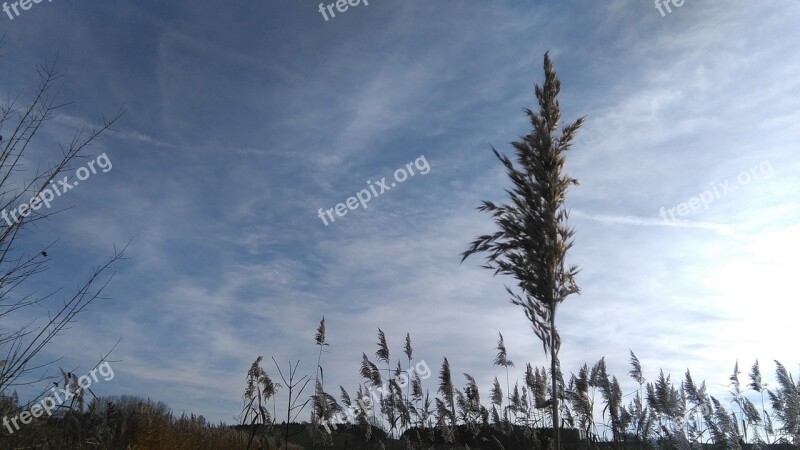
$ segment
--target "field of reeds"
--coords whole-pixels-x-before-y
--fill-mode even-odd
[[[303,374],[297,362],[283,368],[275,362],[268,371],[260,356],[247,372],[240,423],[211,425],[202,416],[188,415],[175,417],[164,403],[132,397],[93,398],[88,404],[66,404],[53,416],[34,423],[3,439],[1,448],[101,449],[251,449],[308,448],[331,449],[544,449],[552,447],[552,421],[549,389],[552,373],[546,368],[526,364],[524,380],[506,380],[506,370],[515,364],[509,359],[501,334],[497,344],[497,354],[493,363],[498,371],[485,399],[473,376],[465,372],[461,378],[445,357],[437,373],[420,373],[408,333],[402,353],[394,357],[381,330],[374,359],[363,353],[358,373],[359,382],[350,389],[324,387],[322,349],[327,346],[324,318],[314,338],[320,352],[316,374]],[[768,388],[762,380],[762,368],[757,361],[744,374],[735,363],[726,399],[707,394],[705,382],[697,382],[689,371],[677,380],[662,371],[650,375],[631,351],[629,376],[640,386],[635,393],[622,392],[618,376],[607,373],[604,359],[578,368],[568,376],[556,375],[559,389],[562,446],[569,449],[686,448],[797,448],[800,443],[800,385],[780,362],[775,362],[776,385]],[[15,397],[3,397],[0,407],[4,413],[19,410]],[[435,392],[425,389],[424,377],[435,377]],[[276,410],[275,396],[283,398],[286,410]]]
[[[630,370],[623,374],[610,374],[604,360],[564,370],[557,359],[561,343],[555,320],[557,307],[569,296],[580,291],[574,278],[578,268],[564,266],[573,233],[563,204],[568,186],[579,184],[561,172],[565,153],[584,118],[563,127],[560,136],[554,136],[562,118],[556,97],[561,87],[547,53],[544,59],[545,83],[535,88],[540,112],[526,110],[534,130],[515,146],[516,160],[494,151],[513,183],[509,204],[498,205],[486,200],[479,209],[492,215],[500,231],[478,237],[461,257],[484,253],[488,270],[516,278],[518,291],[507,288],[512,304],[522,308],[550,361],[549,367],[524,363],[524,379],[511,381],[509,369],[518,365],[510,359],[501,333],[492,365],[498,370],[490,386],[479,386],[475,377],[451,366],[447,358],[430,363],[415,357],[410,333],[406,334],[401,352],[392,352],[384,332],[378,328],[376,352],[362,352],[351,386],[326,386],[323,354],[330,352],[324,317],[312,337],[318,356],[312,372],[300,366],[301,360],[284,364],[258,356],[246,372],[241,413],[236,424],[210,424],[204,417],[186,413],[177,418],[163,402],[131,397],[96,397],[71,374],[64,374],[63,388],[75,395],[46,414],[33,403],[23,403],[0,384],[0,449],[404,449],[742,449],[746,448],[779,449],[800,448],[800,385],[778,360],[767,370],[757,362],[741,370],[737,361],[733,366],[725,399],[710,394],[704,381],[697,381],[690,372],[676,376],[642,366],[635,353],[630,352]],[[53,331],[32,348],[40,349],[67,326],[101,292],[87,294],[92,281],[123,253],[116,253],[48,325]],[[26,350],[12,358],[0,382],[20,378],[36,351]],[[28,276],[39,270],[39,262],[28,262],[10,269]],[[629,376],[639,388],[624,393],[621,380]],[[764,370],[774,371],[776,383],[768,386],[761,377]]]

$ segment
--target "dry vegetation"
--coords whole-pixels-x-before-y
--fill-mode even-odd
[[[289,384],[274,383],[258,358],[248,372],[241,426],[211,425],[202,416],[184,415],[176,419],[164,403],[129,397],[95,398],[85,406],[74,402],[60,409],[53,417],[37,421],[0,441],[0,448],[101,449],[284,449],[288,438],[289,448],[410,449],[447,448],[498,449],[547,448],[551,441],[552,414],[549,406],[551,371],[526,363],[525,380],[494,380],[487,400],[482,400],[479,387],[472,376],[465,373],[459,388],[446,357],[438,371],[436,393],[424,390],[426,382],[411,370],[415,362],[408,335],[404,351],[392,368],[388,345],[381,331],[375,360],[362,353],[362,363],[357,372],[361,381],[353,391],[338,386],[336,396],[325,392],[320,381],[314,393],[305,396],[297,387],[298,380],[313,380],[307,375],[298,378],[298,364],[293,364],[293,392],[287,411],[274,411],[274,396],[289,396]],[[782,364],[776,362],[776,386],[766,387],[757,361],[744,377],[737,364],[730,378],[728,399],[717,398],[707,393],[705,382],[696,382],[688,370],[678,384],[662,371],[649,380],[635,355],[631,353],[629,376],[641,387],[634,392],[625,392],[630,400],[625,404],[618,377],[608,374],[603,358],[592,366],[585,365],[566,378],[558,374],[557,381],[564,448],[748,448],[748,444],[757,444],[762,448],[796,448],[800,443],[800,386]],[[351,422],[341,413],[380,386],[385,388],[375,405],[359,412]],[[511,363],[501,338],[494,363],[503,379]],[[14,395],[2,398],[0,413],[9,415],[21,409]],[[286,414],[296,417],[308,406],[312,420],[286,425]],[[400,373],[411,374],[409,384],[404,386]],[[289,383],[289,374],[276,366],[271,372],[283,373]]]
[[[697,383],[688,370],[678,383],[662,371],[649,378],[631,351],[629,375],[640,388],[624,393],[619,378],[608,373],[604,358],[565,377],[557,358],[560,341],[555,325],[557,305],[579,290],[574,280],[577,268],[564,268],[564,257],[572,242],[563,203],[567,187],[578,182],[561,174],[564,154],[583,119],[556,132],[561,115],[556,98],[560,86],[549,58],[545,56],[545,85],[535,89],[542,110],[528,113],[535,130],[515,145],[516,163],[495,151],[514,184],[507,206],[484,201],[481,210],[491,213],[501,231],[479,237],[463,256],[486,253],[487,267],[517,279],[519,292],[509,291],[512,302],[523,309],[550,360],[549,367],[526,364],[524,380],[511,380],[508,369],[515,366],[500,334],[493,363],[499,370],[485,399],[473,375],[456,375],[445,357],[437,374],[434,393],[417,370],[410,334],[406,335],[401,355],[395,358],[381,329],[373,359],[362,353],[355,389],[325,387],[323,352],[328,346],[324,317],[313,338],[319,354],[314,374],[302,372],[298,361],[266,370],[259,356],[247,371],[242,411],[237,425],[211,425],[201,416],[176,416],[161,402],[127,397],[91,398],[85,405],[83,395],[56,408],[53,415],[40,417],[13,434],[0,428],[0,449],[244,449],[313,448],[384,449],[473,448],[489,449],[602,448],[744,448],[753,444],[761,448],[800,447],[800,386],[784,366],[775,361],[777,385],[767,387],[757,361],[743,379],[737,363],[729,380],[730,398],[722,399],[709,395],[704,382]],[[58,315],[51,316],[41,336],[29,338],[25,328],[0,337],[0,343],[11,348],[9,361],[0,361],[0,416],[14,417],[34,403],[21,404],[10,388],[20,377],[38,368],[31,358],[101,293],[105,285],[92,289],[94,283],[122,254],[117,253],[91,278]],[[0,128],[12,116],[20,115],[19,128],[4,141],[0,169],[13,172],[19,154],[57,106],[48,94],[56,73],[50,68],[43,68],[40,95],[27,109],[0,110]],[[68,162],[117,119],[117,115],[84,141],[77,138],[62,161],[37,174],[18,191],[8,190],[0,203],[12,205],[25,195],[36,192],[66,169]],[[16,259],[1,258],[0,299],[6,298],[11,287],[43,270],[47,255]],[[24,222],[0,229],[0,253],[7,253]],[[44,302],[48,297],[12,303],[0,315]],[[285,409],[276,412],[276,397],[280,395]]]
[[[403,357],[397,358],[394,370],[389,362],[389,348],[380,330],[375,362],[363,355],[359,375],[362,381],[353,392],[339,386],[338,400],[319,387],[312,397],[312,421],[305,424],[306,436],[301,441],[316,448],[341,448],[337,435],[348,434],[350,448],[547,448],[551,441],[552,416],[550,406],[552,371],[526,364],[525,380],[512,383],[506,378],[505,391],[496,376],[487,401],[482,401],[475,378],[465,372],[462,389],[456,386],[448,360],[444,359],[438,375],[438,390],[433,394],[423,391],[423,381],[413,374],[409,336]],[[607,372],[604,358],[591,366],[585,365],[566,379],[558,372],[556,379],[565,448],[744,448],[754,444],[764,448],[796,448],[800,443],[800,386],[782,364],[775,362],[777,385],[768,389],[763,381],[759,362],[754,363],[744,381],[737,362],[729,380],[729,400],[707,394],[705,382],[696,382],[688,370],[677,385],[663,370],[651,380],[647,378],[636,356],[631,351],[629,376],[640,386],[639,390],[623,394],[619,379]],[[331,435],[326,432],[323,424],[344,419],[343,412],[358,399],[382,387],[384,391],[375,407],[360,411],[355,420],[337,424]],[[262,406],[265,423],[248,429],[259,439],[274,439],[284,435],[268,406]],[[512,366],[501,335],[494,366],[504,369]],[[275,386],[258,358],[251,370],[263,386]],[[277,390],[262,390],[261,405],[269,405]],[[249,385],[245,397],[251,405],[256,393]],[[400,373],[411,374],[408,387],[399,378]],[[386,364],[387,369],[378,369],[378,364]],[[301,433],[303,428],[295,428],[293,433]]]

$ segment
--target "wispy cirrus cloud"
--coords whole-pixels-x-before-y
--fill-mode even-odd
[[[108,292],[113,301],[100,303],[49,351],[84,367],[119,336],[115,381],[102,391],[156,397],[172,407],[230,422],[238,411],[245,372],[257,355],[302,361],[307,372],[314,366],[313,329],[326,316],[332,353],[325,354],[326,383],[354,388],[361,351],[372,355],[378,326],[386,332],[394,353],[410,331],[417,355],[437,368],[446,355],[456,371],[472,373],[485,390],[496,372],[491,365],[498,331],[519,367],[547,362],[522,313],[509,303],[503,286],[515,283],[481,269],[476,258],[460,264],[460,254],[475,236],[494,230],[490,219],[474,210],[484,198],[502,202],[508,182],[490,147],[510,154],[509,143],[531,130],[522,108],[536,108],[532,85],[541,81],[541,54],[550,49],[562,82],[561,104],[566,120],[589,115],[567,160],[567,171],[582,182],[568,193],[577,238],[570,257],[580,268],[581,295],[567,301],[560,312],[565,370],[606,355],[611,371],[624,376],[630,348],[640,356],[646,370],[691,371],[711,383],[724,382],[735,359],[781,359],[793,365],[791,314],[770,315],[790,291],[798,208],[792,201],[798,190],[796,106],[800,93],[796,52],[800,37],[794,29],[800,10],[794,3],[720,5],[692,2],[662,19],[650,4],[624,0],[591,4],[569,1],[557,4],[409,2],[374,4],[325,23],[312,6],[303,3],[230,5],[223,10],[211,2],[167,5],[150,2],[88,8],[65,4],[37,12],[7,34],[19,54],[50,54],[59,43],[82,43],[62,52],[71,92],[91,94],[58,116],[59,133],[124,104],[130,110],[113,134],[98,143],[114,162],[114,174],[70,194],[71,209],[31,232],[32,246],[60,235],[51,277],[42,287],[71,286],[116,243],[134,241]],[[316,209],[336,202],[423,153],[432,171],[327,228],[315,216]],[[685,221],[664,222],[657,212],[768,158],[776,176],[721,199]],[[1,85],[14,87],[15,79],[0,74]],[[762,32],[752,34],[752,20],[762,24]]]

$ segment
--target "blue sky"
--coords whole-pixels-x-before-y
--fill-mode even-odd
[[[27,231],[19,251],[34,251],[56,239],[49,271],[23,288],[30,292],[60,287],[70,292],[117,247],[133,240],[106,294],[111,298],[96,304],[42,356],[63,358],[61,366],[88,368],[120,338],[113,356],[115,379],[95,388],[101,395],[145,395],[166,402],[175,412],[188,411],[230,423],[239,412],[247,368],[258,355],[300,361],[302,370],[313,374],[316,357],[313,335],[319,319],[326,316],[331,351],[323,356],[327,386],[357,387],[361,353],[374,354],[378,326],[385,331],[395,360],[408,330],[418,358],[437,368],[446,355],[455,373],[470,372],[486,393],[497,370],[491,366],[498,331],[518,369],[547,361],[521,311],[507,302],[503,278],[493,278],[477,257],[459,265],[460,254],[477,235],[495,230],[490,220],[475,210],[481,200],[503,201],[508,182],[490,147],[510,154],[510,143],[531,130],[522,109],[536,106],[532,85],[543,82],[542,57],[549,50],[563,86],[560,101],[565,121],[588,115],[567,160],[567,172],[582,182],[567,197],[577,238],[569,260],[579,265],[582,294],[568,299],[559,312],[562,367],[568,372],[605,356],[611,372],[624,379],[630,349],[637,353],[650,379],[662,368],[679,379],[687,368],[721,392],[737,358],[747,368],[757,357],[770,373],[776,358],[796,372],[800,358],[796,346],[796,277],[800,250],[800,157],[800,57],[800,4],[791,0],[714,2],[690,0],[663,17],[650,1],[369,1],[325,21],[316,3],[305,0],[255,2],[54,1],[38,3],[12,20],[0,15],[6,43],[0,65],[0,90],[27,100],[35,87],[34,66],[57,57],[65,100],[72,101],[41,134],[32,155],[51,160],[80,124],[97,124],[123,106],[129,110],[115,128],[88,150],[91,155],[106,153],[114,169],[95,175],[56,201],[65,211]],[[319,208],[328,209],[422,156],[430,167],[327,226],[317,216]],[[719,193],[704,207],[686,210],[692,198],[716,187]],[[7,329],[47,310],[40,308],[1,324]],[[677,221],[663,219],[660,210],[674,209]]]

